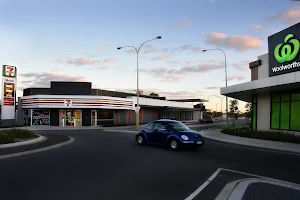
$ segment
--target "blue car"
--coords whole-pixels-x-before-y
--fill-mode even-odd
[[[139,145],[142,145],[147,143],[165,145],[174,150],[184,146],[201,147],[204,145],[204,140],[202,136],[198,132],[191,130],[185,125],[179,121],[171,120],[156,120],[147,124],[144,128],[140,130],[136,136],[136,140]]]

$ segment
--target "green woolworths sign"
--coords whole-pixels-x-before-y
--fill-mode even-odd
[[[300,23],[295,25],[278,33],[273,35],[268,38],[269,46],[269,76],[273,76],[293,72],[300,70],[300,41],[299,43],[300,37]]]

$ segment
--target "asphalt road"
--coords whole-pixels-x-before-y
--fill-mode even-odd
[[[76,141],[69,145],[48,151],[4,160],[0,160],[0,200],[63,200],[67,199],[78,200],[117,200],[122,199],[141,200],[158,200],[162,199],[183,200],[188,196],[213,174],[220,167],[288,181],[300,184],[300,156],[264,151],[216,142],[207,140],[205,147],[197,151],[189,150],[175,152],[161,147],[136,145],[133,133],[124,133],[104,132],[95,130],[75,131],[53,131],[53,132],[74,137]],[[196,128],[205,129],[210,126]]]

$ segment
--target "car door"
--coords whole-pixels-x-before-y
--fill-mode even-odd
[[[163,144],[165,144],[168,134],[169,134],[168,127],[165,123],[161,122],[156,122],[153,128],[153,130],[152,134],[154,143]]]
[[[153,129],[155,122],[151,122],[147,124],[144,128],[144,130],[146,134],[148,142],[152,143],[153,141],[153,130],[155,129]]]

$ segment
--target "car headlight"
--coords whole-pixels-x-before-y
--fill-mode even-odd
[[[181,138],[184,140],[188,140],[189,139],[188,136],[184,135],[181,135]]]

